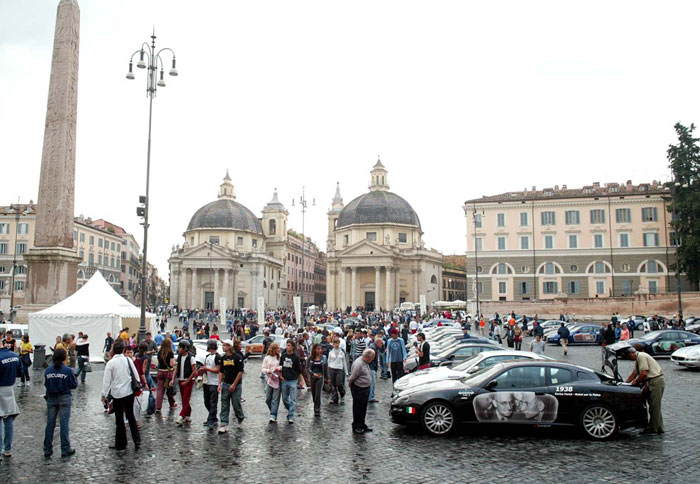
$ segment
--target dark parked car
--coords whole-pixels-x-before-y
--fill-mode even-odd
[[[573,327],[569,327],[570,334],[568,340],[570,344],[598,344],[600,339],[600,334],[601,326],[596,324],[584,324],[580,325],[577,325]],[[559,334],[555,332],[547,338],[547,343],[561,345]]]
[[[650,332],[639,338],[635,338],[624,341],[620,341],[610,346],[611,350],[616,351],[623,348],[636,345],[641,344],[645,352],[653,356],[669,356],[678,349],[688,346],[700,344],[700,336],[687,331],[675,330],[660,330]]]
[[[534,430],[539,427],[578,427],[590,438],[600,440],[612,437],[618,429],[629,427],[646,427],[647,415],[641,388],[620,383],[610,376],[568,363],[537,361],[511,361],[498,364],[461,379],[448,379],[424,384],[397,393],[392,398],[390,416],[395,423],[414,425],[420,424],[428,433],[438,436],[450,433],[460,423],[471,425],[510,425],[529,426]]]

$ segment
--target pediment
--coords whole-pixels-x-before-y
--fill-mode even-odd
[[[188,258],[207,258],[211,257],[216,258],[218,257],[223,258],[230,258],[231,255],[229,250],[223,247],[216,245],[211,246],[206,243],[204,243],[197,246],[189,248],[183,251],[181,257]]]
[[[369,256],[384,255],[389,256],[393,255],[393,251],[366,239],[364,239],[338,252],[338,256]]]

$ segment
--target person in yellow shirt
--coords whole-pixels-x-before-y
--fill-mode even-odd
[[[29,369],[32,363],[30,354],[33,353],[33,346],[29,340],[29,335],[26,334],[22,336],[22,340],[20,344],[21,377],[20,386],[28,385],[30,380]]]
[[[124,328],[119,335],[119,338],[123,340],[126,346],[129,342],[128,328]]]

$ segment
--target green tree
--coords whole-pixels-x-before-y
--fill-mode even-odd
[[[668,209],[674,214],[672,224],[681,245],[678,249],[679,262],[682,272],[686,273],[694,288],[697,288],[700,277],[700,144],[700,139],[693,136],[695,127],[692,123],[689,128],[678,123],[674,127],[678,137],[678,144],[668,146],[667,157],[675,179],[669,183],[674,196],[674,204]]]

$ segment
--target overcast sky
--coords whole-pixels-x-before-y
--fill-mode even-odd
[[[148,112],[144,70],[136,70],[136,81],[125,80],[129,57],[156,28],[158,46],[175,49],[180,77],[169,78],[154,102],[149,257],[166,277],[171,245],[180,244],[189,219],[198,208],[214,199],[226,169],[230,169],[238,200],[258,215],[276,187],[290,214],[290,227],[301,231],[301,213],[290,202],[306,187],[307,196],[317,202],[306,214],[306,232],[325,250],[327,213],[338,180],[345,203],[367,191],[371,167],[379,154],[388,171],[391,190],[405,198],[420,215],[426,245],[448,254],[465,252],[463,200],[527,187],[633,181],[668,180],[666,148],[675,141],[674,122],[697,123],[700,110],[700,64],[697,20],[700,16],[700,2],[372,1],[125,1],[82,0],[75,204],[77,214],[106,219],[143,238],[135,208],[144,189]],[[37,198],[57,0],[0,0],[0,151],[3,204]]]

